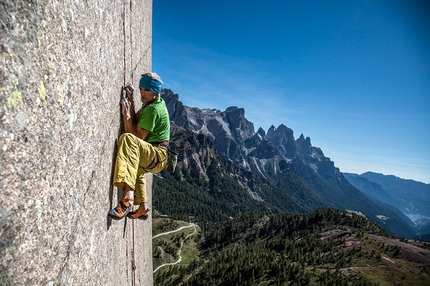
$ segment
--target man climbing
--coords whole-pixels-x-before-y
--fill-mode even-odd
[[[120,136],[118,143],[118,149],[114,174],[113,183],[117,188],[123,191],[122,198],[116,207],[110,210],[107,214],[112,218],[117,220],[126,217],[133,219],[147,219],[149,210],[147,203],[145,173],[149,172],[154,173],[158,173],[166,167],[167,163],[167,148],[170,137],[170,124],[169,115],[164,101],[160,96],[162,80],[155,72],[142,74],[139,84],[142,107],[137,113],[135,111],[133,93],[133,86],[129,85],[124,88],[123,95],[121,102],[125,133]],[[132,205],[139,205],[138,210],[132,211]]]

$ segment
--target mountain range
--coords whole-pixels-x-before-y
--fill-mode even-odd
[[[371,172],[367,172],[360,175],[349,173],[343,173],[346,179],[354,186],[359,189],[371,199],[395,206],[397,208],[406,215],[414,222],[416,233],[419,239],[429,241],[430,237],[430,185],[420,182],[402,179],[393,175],[387,175]]]
[[[277,127],[271,126],[266,133],[261,127],[255,132],[253,124],[245,118],[245,109],[231,106],[224,111],[213,109],[202,109],[185,106],[179,99],[179,95],[168,89],[162,89],[161,95],[167,106],[172,124],[171,132],[172,136],[171,144],[179,153],[178,169],[183,168],[174,179],[184,182],[184,173],[193,173],[187,177],[197,185],[207,184],[208,192],[205,196],[206,205],[217,204],[221,199],[225,199],[225,216],[232,216],[237,212],[241,213],[250,208],[265,209],[270,212],[286,212],[309,213],[320,207],[334,208],[359,214],[383,227],[387,232],[401,237],[414,238],[417,232],[414,222],[399,209],[400,203],[394,204],[397,199],[384,195],[386,200],[370,195],[348,180],[357,177],[350,174],[342,174],[332,161],[326,157],[320,148],[312,146],[310,138],[301,135],[295,140],[293,130],[282,124]],[[228,181],[230,186],[237,185],[237,191],[229,192],[230,198],[219,198],[223,187],[219,187]],[[156,200],[158,209],[168,211],[162,207],[162,200]],[[221,177],[224,182],[215,182],[214,172],[218,172],[216,178]],[[219,192],[211,194],[215,185]],[[195,204],[201,204],[198,200],[196,195]],[[198,212],[193,212],[192,216],[198,216]],[[182,186],[177,184],[176,191]],[[422,207],[415,203],[415,207]]]

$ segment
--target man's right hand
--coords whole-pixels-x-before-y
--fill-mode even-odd
[[[131,84],[127,84],[129,85],[125,86],[123,90],[125,91],[125,97],[127,97],[129,101],[133,104],[134,102],[134,90],[135,90],[133,86]]]

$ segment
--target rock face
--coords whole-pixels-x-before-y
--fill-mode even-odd
[[[222,156],[234,159],[240,161],[245,160],[240,147],[248,137],[254,134],[254,125],[244,117],[244,108],[230,107],[224,112],[214,109],[207,109],[191,108],[183,105],[179,100],[179,96],[169,89],[162,89],[161,95],[166,101],[169,112],[170,118],[173,122],[187,130],[203,134],[213,141],[218,153]]]
[[[152,0],[42,1],[5,0],[0,2],[1,28],[0,50],[1,56],[0,79],[1,84],[0,111],[1,179],[0,218],[0,285],[131,285],[133,280],[139,285],[152,285],[152,268],[151,219],[133,223],[129,220],[112,221],[107,218],[107,211],[116,204],[120,194],[111,184],[116,139],[120,133],[120,120],[119,99],[121,86],[129,82],[137,86],[140,74],[151,70],[152,12]],[[136,271],[132,270],[133,228]],[[152,177],[148,176],[150,189]]]
[[[277,128],[272,125],[269,129],[267,133],[267,137],[272,144],[280,151],[281,155],[288,159],[293,159],[296,155],[296,147],[295,140],[293,135],[293,131],[289,128],[282,124]]]

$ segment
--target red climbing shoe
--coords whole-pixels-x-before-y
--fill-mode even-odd
[[[150,210],[149,208],[143,211],[142,212],[141,208],[138,208],[138,209],[134,211],[130,211],[127,215],[127,217],[131,219],[135,219],[146,220],[148,217],[148,213]]]
[[[123,218],[131,211],[132,207],[132,206],[129,201],[129,198],[122,198],[116,207],[112,209],[108,212],[108,215],[112,218],[116,220],[122,219]]]

